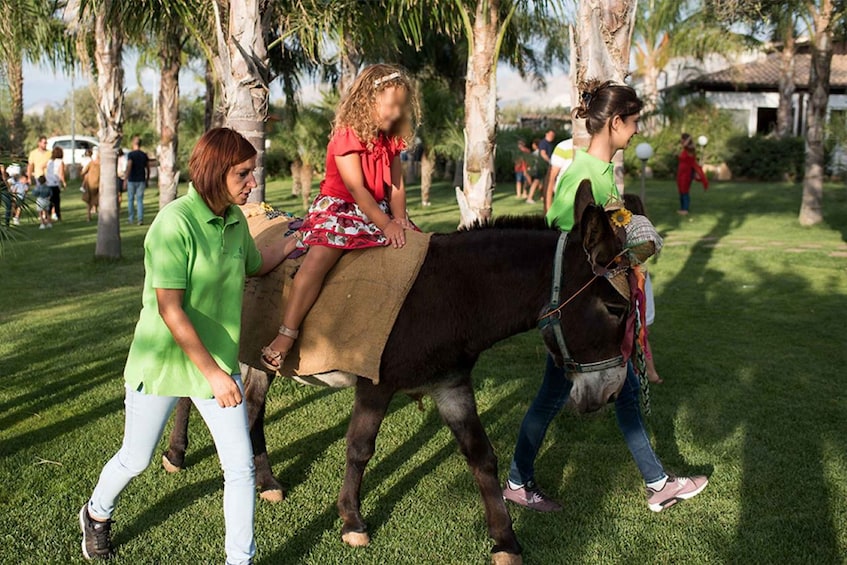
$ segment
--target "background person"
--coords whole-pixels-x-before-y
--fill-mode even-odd
[[[145,238],[145,276],[141,312],[124,370],[126,415],[123,444],[117,454],[106,463],[90,499],[79,511],[83,554],[87,559],[112,557],[115,552],[111,538],[112,515],[119,495],[149,464],[170,414],[180,397],[190,397],[201,414],[213,437],[224,475],[225,552],[227,564],[250,564],[255,553],[253,526],[255,498],[255,473],[238,358],[244,277],[265,274],[283,261],[288,237],[259,251],[248,229],[247,220],[238,205],[244,205],[255,186],[256,151],[246,139],[232,129],[218,128],[205,132],[194,149],[189,164],[191,183],[188,193],[160,211]]]
[[[96,214],[99,203],[99,192],[100,170],[99,151],[93,151],[90,160],[82,170],[81,175],[83,180],[82,185],[83,191],[82,200],[86,203],[87,222],[91,221],[92,214]]]
[[[20,217],[27,193],[29,190],[29,178],[26,173],[22,173],[14,182],[11,189],[12,195],[13,214],[12,221],[13,225],[20,225]]]
[[[549,209],[558,183],[564,173],[573,161],[574,150],[572,138],[559,142],[553,150],[550,163],[550,169],[544,189],[544,208],[545,214]]]
[[[56,221],[61,221],[62,217],[61,210],[61,193],[67,186],[65,175],[65,168],[62,148],[57,145],[53,147],[51,154],[51,158],[48,162],[45,171],[45,177],[47,186],[50,190],[51,208],[51,220]]]
[[[143,201],[145,189],[148,183],[150,174],[149,159],[146,153],[141,150],[141,138],[137,135],[132,138],[132,149],[126,158],[126,175],[125,185],[128,197],[128,220],[131,225],[136,218],[138,226],[143,224],[144,206]]]
[[[697,161],[696,152],[694,141],[691,135],[687,133],[683,133],[680,140],[680,144],[682,148],[677,160],[679,161],[676,179],[680,202],[680,208],[677,214],[684,215],[688,215],[690,204],[690,189],[693,179],[703,184],[704,191],[708,190],[709,184],[707,177]]]

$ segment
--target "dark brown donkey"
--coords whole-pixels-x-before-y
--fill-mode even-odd
[[[492,558],[495,563],[521,563],[521,551],[502,497],[495,454],[479,418],[470,375],[479,355],[501,340],[536,327],[540,313],[549,307],[555,255],[560,232],[547,226],[541,217],[501,218],[487,226],[434,237],[418,277],[402,307],[383,354],[379,385],[360,378],[356,384],[355,401],[347,434],[347,466],[337,506],[343,522],[342,539],[350,545],[359,546],[369,542],[365,521],[360,512],[360,490],[364,469],[374,453],[377,433],[393,396],[400,391],[414,397],[430,394],[444,422],[451,429],[472,471],[482,495],[489,535],[495,540]],[[574,297],[562,310],[564,338],[572,358],[583,364],[619,357],[629,303],[594,271],[612,261],[622,248],[620,233],[616,233],[603,209],[594,205],[589,184],[583,182],[577,197],[576,216],[579,220],[565,246],[561,301]],[[247,394],[259,489],[282,493],[268,463],[263,427],[266,393],[272,377],[243,365],[247,373]],[[171,444],[164,461],[170,468],[183,466],[189,402],[181,402]],[[581,409],[602,405],[617,392],[626,370],[615,367],[615,386],[587,387],[593,397]],[[569,373],[576,386],[599,376],[594,373]],[[558,359],[562,355],[553,344],[551,350]]]

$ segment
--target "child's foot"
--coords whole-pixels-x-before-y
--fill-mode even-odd
[[[279,329],[279,335],[267,346],[261,350],[261,362],[264,367],[271,371],[277,371],[281,368],[287,354],[293,345],[294,341],[299,337],[299,330],[292,330],[283,325]]]

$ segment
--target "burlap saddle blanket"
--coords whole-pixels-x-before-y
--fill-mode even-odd
[[[368,378],[378,384],[381,356],[396,318],[426,256],[431,234],[406,231],[407,244],[401,249],[386,247],[352,251],[345,254],[327,277],[317,301],[302,324],[300,337],[287,357],[280,374],[301,377],[338,371]],[[277,333],[294,278],[304,258],[285,261],[267,276],[250,278],[245,285],[241,332],[240,361],[252,367],[263,370],[259,361],[261,347],[271,342]],[[270,241],[279,241],[284,237],[292,218],[283,216],[269,219],[259,204],[241,207],[248,219],[249,229],[260,249]]]

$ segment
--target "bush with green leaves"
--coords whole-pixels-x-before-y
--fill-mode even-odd
[[[803,175],[805,154],[803,138],[796,137],[784,138],[739,135],[730,139],[728,143],[729,158],[727,162],[735,178],[762,180],[794,180],[801,179]]]

